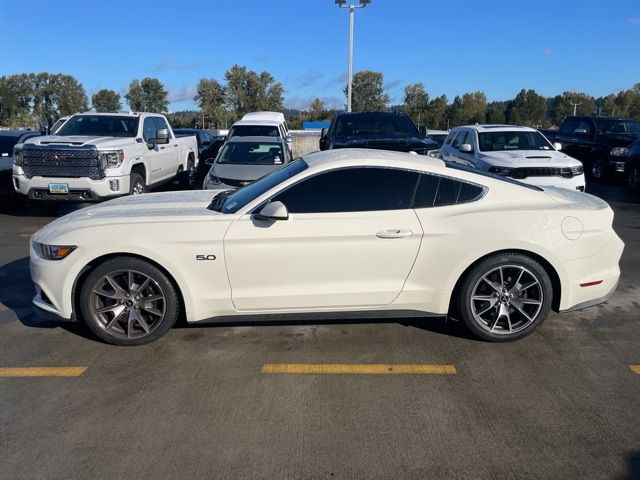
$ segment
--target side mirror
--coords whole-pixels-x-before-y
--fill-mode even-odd
[[[274,201],[276,202],[271,202],[264,206],[255,216],[257,219],[264,220],[273,221],[284,220],[288,220],[289,216],[287,208],[283,203],[279,201]]]
[[[290,145],[293,143],[293,137],[291,135],[287,135],[285,138],[286,143]]]
[[[321,136],[320,134],[321,139],[327,138],[326,137],[328,132],[328,128],[322,128],[321,131]]]
[[[462,153],[473,153],[473,147],[469,144],[463,144],[459,147],[459,151]]]
[[[210,165],[210,166],[214,164],[215,160],[214,158],[207,158],[209,159],[205,159],[205,163],[206,165]]]
[[[212,143],[210,141],[206,140],[204,141],[203,141],[201,145],[204,146],[208,146]]]
[[[157,128],[156,133],[155,143],[160,144],[165,144],[169,143],[169,133],[168,129],[158,129]]]
[[[562,144],[558,142],[553,143],[554,150],[561,151],[562,149]]]
[[[41,125],[39,129],[40,135],[44,136],[48,134],[49,133],[49,129],[48,127],[43,125],[42,127]]]
[[[426,138],[428,135],[428,130],[426,126],[420,126],[419,128],[419,132],[421,136],[421,137]]]

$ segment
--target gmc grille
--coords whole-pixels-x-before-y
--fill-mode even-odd
[[[79,178],[84,177],[96,180],[104,178],[104,171],[100,168],[96,149],[63,149],[41,148],[25,148],[23,151],[23,170],[28,178],[35,176],[52,177]]]

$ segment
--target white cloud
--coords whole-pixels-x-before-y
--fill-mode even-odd
[[[197,86],[190,84],[177,88],[169,87],[169,91],[168,98],[170,103],[179,102],[192,101],[197,92]]]
[[[165,58],[158,63],[154,67],[154,71],[161,72],[171,70],[187,70],[199,67],[202,63],[197,61],[185,63],[179,63],[175,62],[170,58]]]
[[[307,110],[312,101],[316,98],[316,96],[304,97],[295,96],[285,99],[284,105],[286,108],[300,110]],[[345,103],[345,99],[343,98],[332,96],[325,96],[323,97],[319,97],[324,103],[326,108],[343,108]]]

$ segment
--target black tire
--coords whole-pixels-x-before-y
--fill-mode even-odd
[[[185,171],[181,172],[180,177],[180,184],[181,188],[186,189],[192,189],[195,187],[197,180],[197,172],[194,161],[191,157],[187,163],[187,167]]]
[[[84,280],[80,293],[79,303],[82,319],[99,338],[114,345],[127,346],[143,345],[154,341],[161,337],[176,323],[180,310],[180,301],[175,287],[166,274],[153,265],[141,259],[123,256],[108,260],[94,268]],[[122,299],[114,297],[119,291],[114,288],[104,292],[112,283],[106,280],[107,276],[114,280],[123,292]],[[130,281],[133,287],[141,287],[148,279],[147,286],[137,290],[129,286]],[[133,276],[129,278],[128,273],[133,271]],[[155,299],[144,302],[144,298]],[[124,297],[124,293],[127,289],[129,293]],[[103,314],[97,310],[106,310]]]
[[[590,177],[594,180],[599,181],[605,181],[607,177],[607,161],[605,157],[601,155],[596,155],[589,164],[588,172]]]
[[[640,189],[640,163],[634,163],[628,167],[626,177],[627,182],[628,186],[634,189]]]
[[[489,256],[471,268],[465,275],[455,295],[453,306],[470,331],[483,340],[494,342],[505,342],[518,340],[528,335],[544,322],[552,308],[553,288],[549,275],[539,263],[530,257],[517,253],[504,253]],[[539,282],[523,289],[535,280]],[[495,285],[501,285],[500,293]],[[503,275],[503,281],[499,280],[499,275]],[[513,306],[518,304],[520,311]],[[487,301],[481,298],[490,297]],[[523,290],[519,291],[518,284]],[[478,291],[485,288],[485,292]],[[490,279],[488,283],[484,278]]]
[[[132,172],[130,176],[130,188],[129,195],[137,195],[145,193],[149,190],[143,177],[143,176],[136,172]]]

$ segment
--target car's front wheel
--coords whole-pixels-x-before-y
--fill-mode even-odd
[[[475,265],[465,276],[457,292],[457,310],[468,328],[477,336],[485,340],[496,342],[513,341],[526,336],[542,324],[550,312],[553,292],[551,280],[543,267],[536,261],[528,256],[517,253],[494,254]]]
[[[628,168],[627,177],[627,181],[629,186],[635,189],[640,188],[640,164],[636,163],[636,164],[632,165]]]
[[[601,156],[596,156],[591,162],[589,171],[591,177],[595,180],[604,180],[606,176],[607,170],[607,166],[605,158]]]
[[[80,308],[84,321],[98,337],[112,344],[125,346],[146,344],[155,340],[166,333],[176,321],[179,311],[179,299],[175,288],[166,274],[153,265],[141,259],[130,257],[119,257],[105,261],[91,271],[84,281],[80,296]]]

